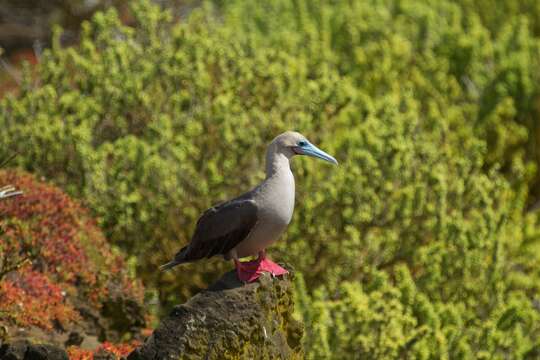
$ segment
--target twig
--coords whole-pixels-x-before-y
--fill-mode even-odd
[[[38,39],[33,42],[32,46],[35,58],[38,60],[38,63],[41,59],[42,51],[43,49],[42,42]]]
[[[15,158],[18,154],[18,152],[14,152],[14,153],[5,159],[0,162],[0,168],[4,167],[7,164]]]
[[[10,185],[9,185],[0,188],[0,199],[4,199],[6,198],[15,196],[23,194],[23,192],[19,190],[18,192],[14,187]]]
[[[10,64],[5,60],[1,58],[0,59],[0,64],[4,69],[15,81],[20,86],[22,81],[21,76],[14,66]]]
[[[24,258],[16,262],[16,263],[1,269],[0,274],[0,280],[9,273],[13,271],[15,271],[19,269],[23,266],[32,261],[30,256],[28,256]]]

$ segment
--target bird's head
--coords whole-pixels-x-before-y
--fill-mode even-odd
[[[336,159],[327,153],[318,148],[309,141],[308,141],[306,137],[297,132],[292,131],[288,131],[279,135],[273,140],[271,145],[275,146],[275,151],[283,153],[289,158],[290,158],[296,155],[305,155],[318,158],[332,163],[336,165],[338,164]]]

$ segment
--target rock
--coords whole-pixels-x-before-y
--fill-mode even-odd
[[[273,279],[269,274],[264,274],[257,282],[244,285],[237,278],[235,272],[229,272],[208,289],[198,294],[182,305],[177,305],[141,347],[137,348],[128,356],[128,360],[167,359],[302,359],[303,355],[301,341],[303,334],[303,325],[293,318],[293,307],[291,275]]]
[[[30,343],[26,341],[18,341],[11,344],[4,344],[0,349],[0,360],[23,360],[27,349]]]
[[[53,345],[37,344],[32,344],[27,341],[23,340],[21,341],[16,341],[10,344],[5,344],[0,349],[0,360],[68,360],[68,356],[65,350]]]
[[[66,340],[64,344],[66,348],[70,346],[80,346],[84,340],[84,337],[79,333],[75,331],[72,331],[69,335],[67,340]]]
[[[24,359],[27,360],[68,360],[68,356],[65,350],[52,345],[42,344],[44,345],[33,345],[29,346],[25,355]]]

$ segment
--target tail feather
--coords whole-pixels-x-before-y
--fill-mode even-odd
[[[159,267],[160,271],[166,271],[178,265],[185,263],[186,261],[184,258],[185,253],[187,250],[187,246],[181,249],[175,256],[175,258],[171,261],[164,264]]]
[[[169,270],[178,265],[182,263],[181,261],[177,261],[176,259],[162,265],[159,267],[160,271],[165,271]]]

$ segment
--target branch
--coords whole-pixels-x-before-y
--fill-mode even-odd
[[[11,265],[6,266],[6,267],[1,269],[0,274],[0,280],[6,275],[11,272],[19,269],[26,264],[26,263],[31,262],[31,256],[27,256],[22,259]]]
[[[0,199],[4,199],[6,198],[15,196],[23,194],[23,192],[21,191],[17,191],[14,186],[9,185],[0,188]]]
[[[14,152],[14,153],[5,159],[0,161],[0,168],[4,167],[7,164],[15,158],[18,154],[18,152]]]

